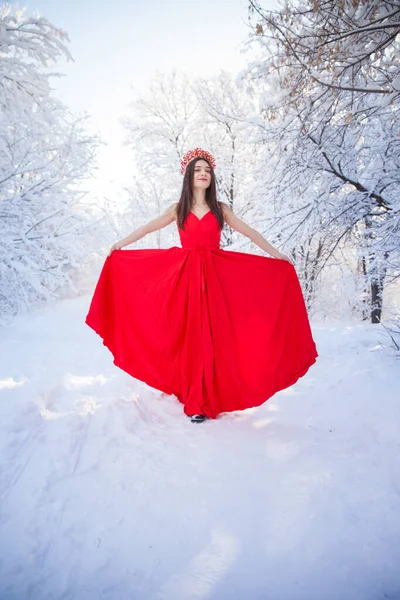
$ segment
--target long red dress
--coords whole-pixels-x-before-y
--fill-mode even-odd
[[[278,391],[294,384],[315,362],[318,355],[311,331],[302,292],[294,266],[287,261],[254,254],[221,249],[219,224],[214,214],[210,210],[200,219],[190,211],[182,230],[178,229],[182,247],[175,246],[167,249],[145,249],[115,250],[105,260],[85,321],[101,338],[114,357],[114,364],[132,376],[165,393],[175,395],[182,404],[186,415],[201,413],[213,419],[221,412],[239,410],[260,405]]]

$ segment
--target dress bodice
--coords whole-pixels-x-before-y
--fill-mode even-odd
[[[187,218],[184,223],[184,229],[182,230],[178,227],[179,234],[182,248],[192,248],[215,249],[219,249],[220,245],[221,233],[219,226],[219,222],[211,210],[209,210],[200,220],[193,212],[189,211]]]

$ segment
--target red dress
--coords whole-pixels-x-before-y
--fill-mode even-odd
[[[294,266],[285,260],[248,253],[224,250],[219,247],[221,234],[216,216],[210,210],[200,219],[190,211],[182,231],[178,228],[182,247],[175,246],[167,249],[145,249],[115,250],[105,260],[85,322],[103,339],[103,343],[114,355],[114,364],[132,376],[159,390],[176,396],[183,405],[186,415],[202,413],[213,419],[221,412],[239,410],[260,405],[278,391],[294,384],[315,362],[318,355],[311,331],[302,292]]]

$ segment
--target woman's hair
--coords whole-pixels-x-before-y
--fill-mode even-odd
[[[191,209],[193,194],[193,183],[195,166],[198,161],[201,160],[205,161],[209,165],[211,173],[211,180],[210,184],[206,190],[205,198],[207,204],[218,220],[221,230],[224,224],[224,219],[222,209],[216,197],[216,185],[214,172],[210,162],[205,158],[197,157],[188,163],[184,176],[181,194],[177,209],[177,223],[179,228],[182,229],[185,221]]]

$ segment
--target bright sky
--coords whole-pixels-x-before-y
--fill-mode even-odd
[[[131,152],[122,146],[124,132],[119,123],[120,117],[128,112],[128,105],[133,96],[132,87],[137,91],[145,90],[148,81],[157,71],[186,70],[203,75],[215,73],[221,69],[236,72],[244,66],[246,60],[240,49],[249,32],[247,25],[248,0],[150,0],[38,0],[26,0],[10,3],[17,7],[27,6],[26,15],[33,15],[35,11],[69,34],[70,41],[69,48],[75,63],[60,62],[56,70],[65,74],[64,78],[53,78],[53,87],[57,90],[57,94],[73,111],[86,112],[91,115],[93,131],[98,131],[107,145],[99,154],[100,171],[89,188],[102,195],[130,181]],[[277,8],[277,0],[264,0],[263,7]]]

